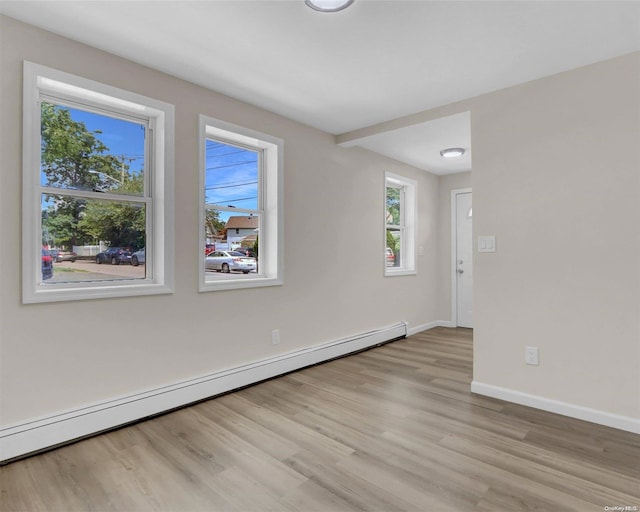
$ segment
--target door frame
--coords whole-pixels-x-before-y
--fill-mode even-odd
[[[457,256],[457,210],[456,206],[457,202],[457,195],[468,193],[472,193],[472,187],[465,187],[467,188],[453,189],[451,191],[451,251],[450,255],[451,277],[451,323],[453,327],[458,327],[457,314]],[[472,236],[472,248],[473,246],[473,234]]]

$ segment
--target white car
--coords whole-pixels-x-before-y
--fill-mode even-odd
[[[142,248],[142,249],[133,253],[131,257],[131,265],[136,266],[140,265],[141,264],[145,264],[145,248]]]
[[[215,251],[205,256],[205,268],[208,270],[214,270],[221,272],[228,273],[232,271],[240,271],[246,274],[257,269],[257,263],[255,258],[249,257],[239,252],[231,251]]]

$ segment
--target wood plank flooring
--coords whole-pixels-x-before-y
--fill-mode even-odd
[[[640,436],[471,394],[472,330],[438,328],[368,351],[303,370],[184,409],[0,468],[0,511],[78,511],[273,512],[394,511],[598,511],[615,510],[640,511]]]

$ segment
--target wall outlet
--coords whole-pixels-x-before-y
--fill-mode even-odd
[[[531,365],[539,365],[539,351],[538,347],[534,347],[526,346],[525,349],[525,360],[526,364]]]
[[[272,344],[275,345],[279,344],[280,342],[280,331],[279,329],[276,329],[272,330]]]

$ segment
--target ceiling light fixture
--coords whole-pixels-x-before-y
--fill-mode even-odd
[[[441,156],[445,158],[452,158],[459,157],[463,155],[465,151],[465,149],[461,148],[448,148],[440,151]]]
[[[354,0],[305,0],[306,5],[317,11],[324,12],[336,12],[342,10],[346,8],[354,2]]]

